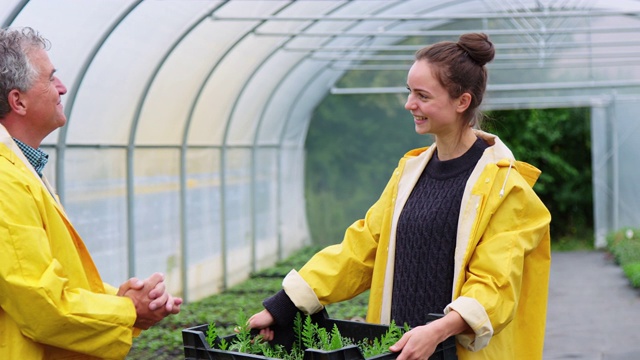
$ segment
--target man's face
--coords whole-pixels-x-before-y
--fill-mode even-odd
[[[61,96],[67,92],[66,88],[58,78],[54,75],[55,69],[48,56],[47,52],[43,49],[35,49],[27,52],[33,66],[38,74],[35,81],[30,89],[23,94],[27,107],[26,118],[33,131],[38,133],[43,138],[56,129],[66,124],[66,119],[61,102]]]

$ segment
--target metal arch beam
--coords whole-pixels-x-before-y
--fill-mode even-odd
[[[491,92],[506,91],[548,90],[557,89],[573,89],[602,88],[609,89],[613,87],[640,87],[640,80],[614,80],[612,81],[592,81],[572,82],[550,83],[507,84],[487,85],[487,91]],[[407,93],[406,88],[402,87],[342,88],[333,87],[330,93],[334,95],[374,94],[386,94]]]
[[[191,105],[184,130],[182,143],[186,144],[193,119],[196,107],[209,80],[217,68],[232,50],[245,38],[263,23],[258,23],[249,31],[237,39],[234,44],[229,45],[227,49],[213,65],[208,73],[203,79]],[[226,215],[224,210],[226,198],[224,192],[226,185],[224,173],[225,161],[224,163],[225,153],[225,143],[220,146],[221,155],[220,170],[221,168],[220,185],[220,200],[222,212],[220,210],[221,238],[221,244],[223,275],[223,289],[228,288],[227,279],[226,237]],[[228,123],[225,128],[225,139],[228,127]]]
[[[30,0],[21,0],[13,9],[9,14],[2,24],[2,29],[6,29],[7,28],[11,25],[26,6],[29,1]]]
[[[628,59],[616,59],[612,60],[608,59],[603,59],[606,61],[593,62],[589,63],[577,61],[571,62],[564,62],[560,64],[554,64],[551,66],[541,65],[538,63],[528,62],[524,62],[513,64],[488,64],[488,68],[490,71],[501,70],[528,69],[533,68],[538,69],[553,68],[557,69],[570,68],[575,68],[579,66],[595,68],[593,67],[614,66],[637,65],[638,61],[633,58]],[[349,70],[372,71],[390,71],[407,70],[410,65],[404,64],[376,64],[370,65],[364,64],[335,64],[331,67],[336,70],[340,70],[344,71]]]
[[[251,179],[250,195],[251,221],[251,260],[252,271],[256,270],[255,266],[256,250],[256,238],[255,233],[256,229],[255,202],[255,139],[254,141],[254,146],[251,147],[251,163],[250,167]],[[221,168],[224,169],[226,162],[226,152],[230,126],[238,105],[241,94],[245,91],[246,87],[242,87],[231,108],[225,127],[223,135],[223,146]],[[257,73],[260,68],[264,65],[265,61],[274,55],[279,47],[276,47],[272,52],[265,56],[260,63],[249,75],[244,83],[248,83]],[[277,12],[280,12],[292,5],[293,1],[280,8]],[[260,24],[265,23],[262,20]]]
[[[593,17],[608,16],[627,16],[640,15],[640,11],[617,11],[595,10],[552,10],[550,11],[538,11],[522,13],[503,13],[493,12],[470,14],[427,14],[417,15],[413,14],[399,15],[382,15],[334,16],[225,16],[212,15],[212,19],[219,20],[248,21],[314,21],[318,20],[335,21],[392,21],[396,20],[401,21],[448,20],[470,20],[487,18],[492,19],[528,18],[581,17],[589,16]]]
[[[81,66],[75,81],[69,89],[66,95],[67,99],[64,111],[69,123],[71,119],[71,115],[79,89],[88,71],[88,69],[94,60],[97,54],[112,33],[122,22],[143,0],[138,0],[126,8],[119,17],[115,19],[98,40]],[[65,162],[64,160],[65,156],[66,143],[69,124],[60,129],[56,146],[57,150],[56,167],[56,185],[58,194],[62,203],[64,204],[65,194],[64,184],[65,176],[64,172]]]
[[[319,55],[315,54],[311,57],[316,60],[339,61],[376,61],[397,62],[408,61],[412,62],[416,59],[413,54],[397,55],[357,54],[351,54],[345,55],[335,54]],[[577,52],[559,55],[553,55],[545,56],[545,60],[568,60],[583,59],[590,57],[595,59],[602,58],[606,59],[619,58],[640,57],[640,51],[633,50],[633,51],[610,53],[605,54],[601,53],[595,54],[591,53]],[[539,60],[538,55],[522,54],[502,54],[496,56],[492,61],[514,61]]]
[[[134,164],[135,140],[141,113],[148,96],[151,88],[158,74],[170,56],[181,42],[200,24],[209,17],[210,12],[215,10],[224,4],[220,3],[218,6],[211,10],[206,14],[197,19],[180,34],[173,43],[167,49],[156,65],[143,88],[140,98],[134,112],[133,119],[131,124],[127,146],[127,197],[129,205],[129,212],[134,213],[133,209],[135,205],[134,196],[135,187],[133,182],[134,174]],[[180,265],[181,269],[182,295],[185,300],[188,298],[188,284],[186,256],[186,176],[186,149],[184,141],[181,146],[180,159],[180,216],[179,220],[180,224],[180,240],[181,260]],[[135,239],[135,225],[132,221],[128,221],[127,225],[130,242],[133,244]],[[133,277],[135,273],[131,270],[135,268],[135,261],[129,264],[129,276]],[[135,246],[131,245],[129,249],[129,254],[135,255]]]
[[[325,37],[329,36],[344,37],[363,37],[367,36],[386,37],[394,37],[403,38],[417,36],[458,36],[465,33],[474,32],[483,32],[490,36],[501,35],[517,35],[528,34],[532,30],[512,29],[461,29],[459,30],[431,30],[397,31],[365,32],[362,31],[352,32],[335,31],[321,32],[294,33],[287,31],[259,31],[255,33],[258,36],[283,36],[294,35],[304,37]],[[640,29],[639,25],[632,27],[603,27],[599,28],[585,27],[559,28],[553,30],[553,34],[598,33],[611,33],[624,32],[637,33]]]
[[[278,145],[281,150],[282,145],[287,128],[287,123],[292,120],[292,114],[297,103],[292,101],[289,108],[286,112],[285,123],[282,128],[282,131],[279,138]],[[307,84],[314,82],[320,75],[324,71],[332,68],[332,62],[329,62],[326,66],[322,67],[318,67],[313,75],[308,78]],[[281,177],[281,156],[279,156],[277,165],[278,171],[278,179],[277,181],[279,185],[281,182],[280,175]],[[445,2],[436,6],[423,11],[432,11],[437,8],[447,6]],[[280,200],[282,195],[279,191],[280,191],[281,187],[278,187],[278,203]],[[278,217],[277,221],[279,226],[281,221],[280,214],[280,210],[278,210]],[[303,93],[309,90],[309,86],[303,86],[302,90]],[[294,68],[298,66],[306,59],[302,58]],[[286,78],[282,78],[280,83],[283,84]],[[396,5],[389,5],[387,8],[391,7]],[[292,74],[293,71],[290,71],[288,75]],[[352,46],[349,50],[353,50]],[[279,209],[282,206],[278,205]],[[276,94],[276,91],[272,92]],[[265,108],[269,107],[267,105]],[[399,1],[395,3],[399,3]],[[269,100],[267,104],[270,102]]]
[[[447,7],[452,4],[459,4],[461,1],[459,0],[452,0],[421,10],[425,12],[432,11]],[[333,61],[328,63],[325,69],[329,69],[333,67]],[[281,144],[284,134],[284,130],[281,135],[279,143]],[[324,17],[324,16],[320,18],[327,20],[331,20],[333,18]],[[314,77],[310,77],[309,83],[313,82]],[[368,36],[363,36],[363,38],[370,38],[371,34],[366,35]],[[396,6],[392,4],[386,7],[387,9],[394,6]],[[293,109],[291,107],[287,113],[290,114]],[[289,115],[285,118],[288,123],[290,116]],[[395,4],[399,3],[403,0],[395,1]],[[461,0],[463,2],[467,2],[472,0]],[[356,19],[362,18],[362,16],[357,16]],[[401,15],[399,20],[404,20]],[[284,127],[283,125],[283,130],[287,128],[286,127],[286,123]],[[353,47],[347,49],[349,50],[353,50]],[[358,51],[362,50],[359,47],[357,50]],[[330,37],[338,37],[336,36],[327,36]],[[416,15],[421,17],[422,15]],[[437,19],[440,20],[439,16]],[[398,20],[397,18],[393,20]],[[293,102],[292,105],[293,108]]]
[[[280,200],[282,195],[281,190],[281,158],[280,154],[277,158],[276,168],[277,176],[276,184],[277,182],[276,208],[277,206],[276,217],[277,229],[278,259],[282,259],[283,257],[281,225],[282,219],[282,214]],[[294,71],[289,71],[285,76],[280,79],[266,100],[264,108],[267,110],[281,87],[285,82],[285,81]],[[263,111],[258,121],[258,125],[255,132],[253,142],[255,147],[262,127],[265,119],[265,111]],[[277,149],[281,149],[282,140],[285,133],[286,125],[291,116],[292,107],[290,107],[285,118],[285,124],[282,128],[283,130],[280,136],[279,142],[275,145]],[[306,56],[299,60],[292,68],[295,68],[301,64],[309,56]],[[313,74],[309,79],[315,79],[317,75]],[[280,49],[285,50],[286,44]],[[354,50],[351,46],[348,50]],[[324,68],[318,68],[319,72]]]
[[[256,193],[255,185],[256,181],[256,153],[258,136],[264,117],[264,112],[262,112],[263,115],[259,118],[254,135],[251,150],[251,193],[250,197],[251,205],[251,231],[252,271],[256,271],[256,232],[257,228],[255,211]],[[291,35],[288,40],[283,41],[281,45],[274,48],[260,63],[248,77],[246,83],[249,83],[258,73],[262,66],[280,50],[288,42],[296,37]],[[245,91],[246,87],[243,87],[233,104],[230,111],[228,125],[231,122],[237,110],[242,93]],[[278,232],[278,259],[281,259],[282,254],[281,237]],[[313,19],[305,28],[309,28],[318,22]],[[347,3],[343,3],[333,9],[332,12],[347,5]],[[269,98],[272,98],[274,91],[265,102],[265,108],[269,103]],[[225,130],[225,141],[226,143],[228,126]],[[278,83],[282,84],[282,78]],[[281,188],[279,182],[277,187]]]
[[[441,3],[435,6],[421,10],[425,12],[432,11],[447,7],[452,4],[458,4],[462,1],[456,0],[449,0],[451,1]],[[333,67],[334,61],[332,61],[327,63],[327,64],[324,68],[320,68],[316,73],[318,74],[323,71],[327,69],[331,69]],[[288,115],[285,118],[287,123],[291,116],[291,112],[293,111],[293,107],[296,103],[292,103],[292,105],[287,112]],[[279,144],[282,144],[282,140],[285,134],[284,131],[286,128],[286,123],[283,127],[283,132],[280,136]],[[461,2],[468,2],[472,0],[464,0]],[[391,7],[396,5],[388,5],[387,8]],[[399,0],[395,3],[399,3],[403,0]],[[314,76],[309,79],[313,79],[317,76]],[[329,37],[338,37],[336,36],[328,36]],[[331,91],[330,87],[327,91]],[[353,48],[348,49],[353,51]],[[377,33],[374,35],[376,36],[379,34]],[[420,14],[419,17],[424,14]],[[360,51],[359,47],[357,50]],[[327,19],[326,17],[323,18]]]
[[[545,43],[544,48],[563,48],[561,49],[584,47],[588,46],[595,47],[609,47],[632,46],[640,46],[640,41],[633,40],[631,41],[599,42],[585,42],[581,43],[577,42],[549,42]],[[362,52],[384,52],[388,51],[399,52],[412,52],[416,50],[418,46],[414,45],[371,45],[356,49]],[[318,46],[296,46],[294,47],[284,47],[282,50],[296,52],[329,52],[354,50],[354,47],[340,46],[328,46],[324,47]],[[499,50],[510,49],[521,49],[522,45],[514,43],[498,43],[494,42],[494,47]]]
[[[277,162],[276,166],[277,170],[277,182],[278,186],[277,191],[277,217],[276,221],[278,225],[278,256],[281,260],[283,256],[282,251],[282,239],[281,228],[282,214],[280,200],[282,197],[281,188],[282,190],[281,181],[282,158],[281,154],[277,158]],[[286,111],[285,122],[282,129],[277,146],[279,150],[281,150],[284,137],[286,135],[287,123],[291,120],[295,102],[292,102],[288,110]],[[280,88],[285,81],[285,79],[291,75],[294,71],[289,71],[286,76],[281,79],[280,80],[265,103],[265,109],[269,107],[269,105],[278,91],[276,89]],[[319,75],[321,73],[331,66],[326,66],[324,67],[319,67],[312,76],[308,77],[308,83],[312,83]],[[259,120],[259,124],[255,134],[254,145],[257,140],[257,136],[259,135],[261,126],[262,126],[265,112],[263,112],[261,117]],[[310,55],[309,55],[299,60],[292,68],[295,68],[301,65]],[[303,92],[308,90],[308,86],[302,86]],[[396,5],[389,5],[388,8]]]

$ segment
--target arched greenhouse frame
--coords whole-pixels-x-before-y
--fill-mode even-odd
[[[304,144],[313,110],[328,94],[404,93],[404,84],[342,88],[335,85],[347,71],[396,71],[408,69],[419,46],[413,44],[417,38],[424,43],[455,39],[464,32],[486,32],[497,46],[496,60],[488,65],[491,75],[484,110],[569,107],[590,107],[595,237],[595,247],[604,247],[606,234],[621,227],[640,225],[640,169],[637,160],[640,156],[640,122],[636,117],[640,110],[640,2],[629,0],[461,0],[309,1],[247,0],[0,0],[0,19],[3,27],[34,27],[53,43],[49,54],[69,92],[62,98],[69,123],[46,138],[41,147],[51,156],[45,173],[55,186],[68,213],[89,248],[105,281],[116,284],[130,276],[144,277],[157,270],[166,273],[170,291],[194,301],[246,279],[251,272],[266,267],[311,242],[305,211],[304,180]]]

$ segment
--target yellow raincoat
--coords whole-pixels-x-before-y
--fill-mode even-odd
[[[474,335],[457,335],[457,352],[460,360],[477,359],[504,360],[542,359],[550,264],[550,246],[549,227],[551,215],[531,188],[541,172],[535,167],[515,160],[510,150],[494,135],[477,131],[478,135],[489,144],[467,182],[461,204],[456,247],[452,301],[442,312],[457,311],[473,329]],[[390,317],[396,226],[402,208],[435,149],[432,147],[412,150],[402,158],[378,201],[369,209],[364,219],[357,221],[347,229],[342,243],[328,247],[318,253],[298,272],[292,270],[283,281],[283,289],[299,309],[312,314],[320,310],[324,305],[349,299],[370,288],[367,322],[389,324]]]
[[[133,337],[136,314],[133,303],[129,298],[116,296],[117,289],[102,282],[101,278],[83,242],[74,229],[62,208],[52,195],[53,191],[45,179],[41,180],[3,126],[0,124],[0,359],[94,359],[98,358],[121,359],[129,352]]]

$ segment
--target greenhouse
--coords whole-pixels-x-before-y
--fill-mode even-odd
[[[88,247],[105,282],[117,283],[131,276],[144,277],[158,270],[166,274],[170,291],[194,301],[239,282],[311,242],[306,215],[304,185],[305,140],[314,109],[326,96],[348,94],[405,93],[405,83],[373,84],[364,82],[358,87],[338,87],[337,83],[348,71],[407,72],[420,45],[457,38],[465,32],[485,32],[496,45],[496,59],[488,65],[490,77],[485,110],[590,107],[595,239],[595,247],[604,247],[606,234],[621,227],[640,225],[639,159],[640,143],[633,140],[640,124],[633,114],[640,113],[640,2],[631,0],[419,0],[227,1],[199,0],[0,0],[0,18],[3,28],[31,26],[51,41],[49,55],[68,91],[62,99],[68,124],[48,136],[41,146],[50,156],[45,175],[54,185],[67,212]]]

